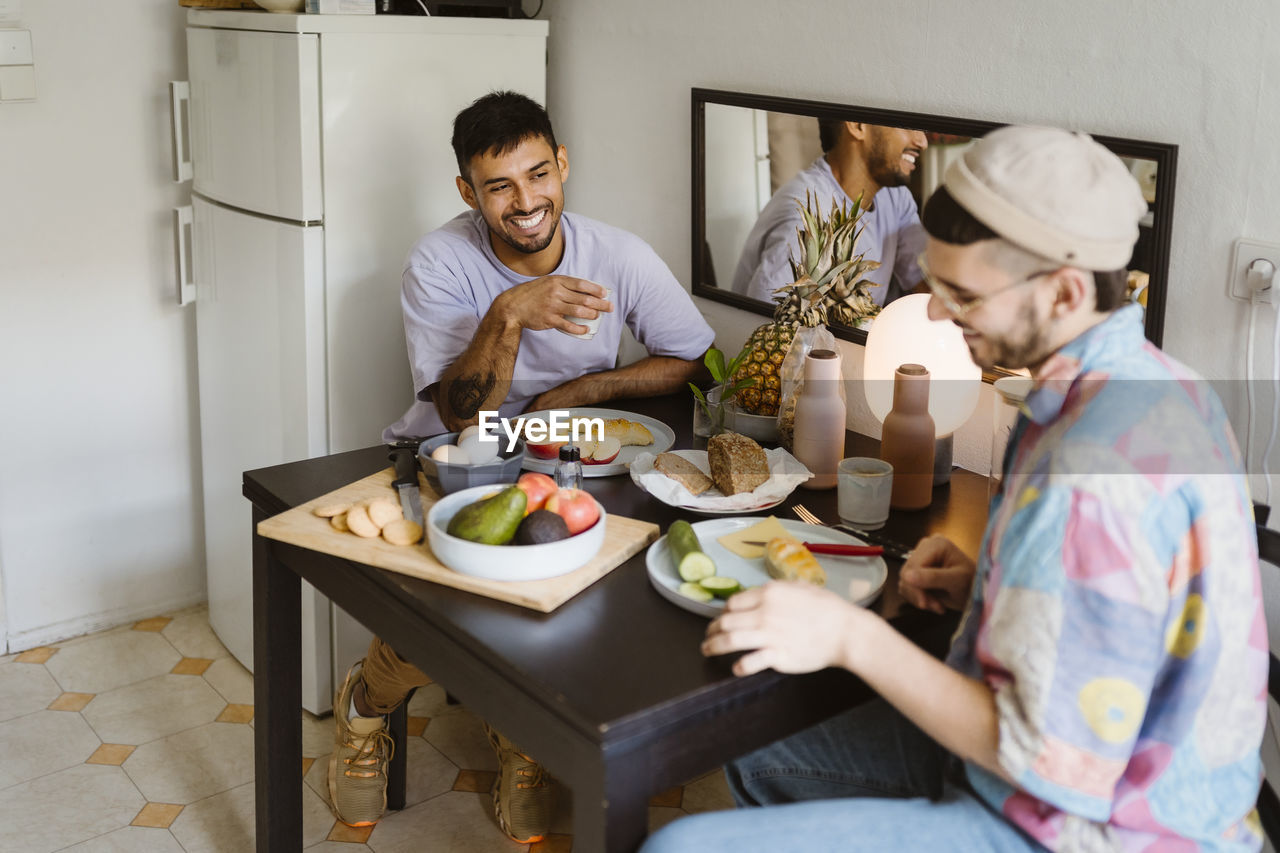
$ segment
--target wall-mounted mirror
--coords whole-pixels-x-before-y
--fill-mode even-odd
[[[825,214],[834,200],[852,209],[853,200],[862,192],[864,213],[858,251],[881,265],[866,274],[867,292],[879,306],[913,290],[921,282],[915,259],[925,245],[918,212],[940,183],[946,167],[980,136],[1000,125],[994,122],[695,88],[692,92],[692,223],[693,293],[767,316],[773,314],[772,291],[793,281],[789,260],[798,253],[796,232],[801,221],[797,203],[810,191]],[[1162,337],[1177,154],[1176,145],[1094,135],[1126,162],[1142,187],[1149,205],[1130,264],[1130,297],[1145,306],[1145,335],[1158,345]],[[870,320],[853,327],[830,324],[835,335],[863,344]]]

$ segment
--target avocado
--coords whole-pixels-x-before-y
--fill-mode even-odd
[[[545,509],[539,509],[525,517],[516,531],[514,545],[533,545],[554,542],[569,538],[569,531],[566,523],[560,515]]]
[[[484,544],[501,545],[511,540],[524,516],[527,500],[525,492],[513,484],[492,496],[467,505],[457,512],[449,522],[446,529],[448,534],[467,540]]]

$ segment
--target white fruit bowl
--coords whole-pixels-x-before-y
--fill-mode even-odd
[[[534,545],[490,545],[468,541],[448,534],[446,529],[453,516],[464,507],[511,484],[491,484],[466,489],[446,495],[429,509],[425,525],[430,548],[438,560],[450,569],[465,574],[496,581],[527,581],[544,579],[566,574],[580,568],[594,558],[603,544],[606,525],[606,510],[596,501],[601,515],[592,527],[564,540]]]

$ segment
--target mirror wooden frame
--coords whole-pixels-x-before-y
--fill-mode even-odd
[[[692,125],[692,294],[769,317],[773,316],[770,306],[746,296],[703,283],[707,280],[706,237],[706,104],[713,104],[918,129],[957,136],[979,137],[1006,123],[964,118],[693,87],[691,91]],[[1153,160],[1157,165],[1155,199],[1152,206],[1151,255],[1145,322],[1145,336],[1158,346],[1162,344],[1176,176],[1177,145],[1098,135],[1092,137],[1120,156]],[[836,337],[865,345],[867,332],[833,323],[829,327]]]

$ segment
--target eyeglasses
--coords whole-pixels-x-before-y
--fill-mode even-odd
[[[1040,271],[998,289],[962,302],[957,299],[952,287],[932,274],[928,267],[924,252],[917,257],[917,263],[922,275],[932,294],[938,298],[947,312],[957,319],[961,319],[994,297],[1057,271],[1057,268]]]

